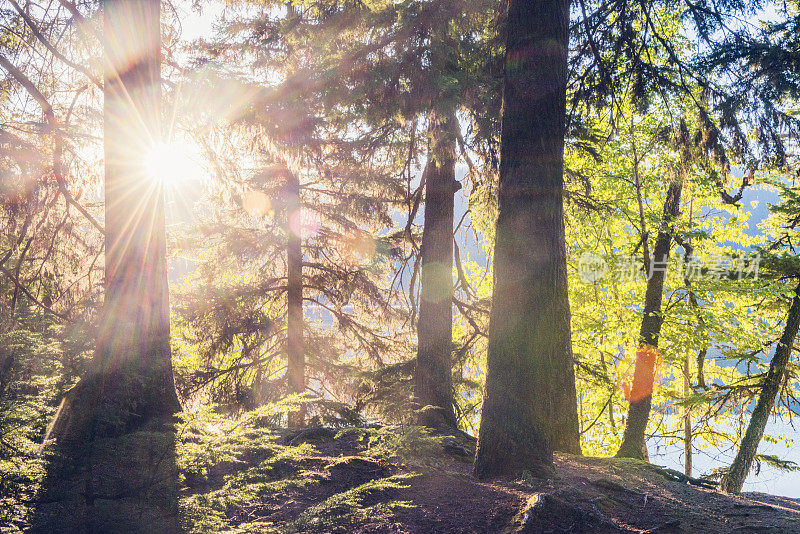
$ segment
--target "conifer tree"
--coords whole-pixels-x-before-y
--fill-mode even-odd
[[[148,153],[160,140],[160,0],[133,3],[116,0],[104,2],[104,53],[106,62],[104,115],[105,123],[105,299],[95,355],[86,375],[64,400],[47,435],[56,443],[33,528],[34,532],[68,532],[87,527],[92,530],[142,530],[143,522],[164,532],[178,532],[174,482],[174,435],[171,430],[173,414],[181,409],[174,387],[169,339],[169,300],[166,271],[166,245],[162,185],[148,174],[145,162]],[[114,493],[130,495],[107,507],[94,507],[95,500]],[[119,464],[118,454],[125,454],[127,463]],[[134,37],[130,32],[131,26],[140,29]],[[71,511],[64,515],[63,505]]]
[[[567,1],[527,2],[513,0],[508,3],[502,116],[499,202],[494,259],[494,287],[485,393],[474,473],[480,478],[527,469],[541,474],[551,463],[553,449],[579,452],[575,385],[570,336],[570,320],[566,281],[566,257],[562,200],[569,5]]]
[[[108,63],[105,88],[106,219],[105,302],[95,358],[84,386],[96,394],[91,401],[75,397],[72,402],[89,404],[86,415],[67,416],[56,421],[53,433],[66,439],[82,438],[86,423],[113,434],[123,428],[130,428],[131,421],[120,421],[113,407],[127,410],[144,421],[152,417],[170,418],[180,408],[174,386],[169,345],[169,299],[166,275],[166,250],[162,185],[147,173],[146,156],[159,141],[160,77],[160,2],[151,0],[133,8],[122,2],[109,1],[106,5],[106,59]],[[125,32],[131,21],[142,27],[141,40],[128,40]],[[104,403],[108,403],[109,412],[105,413]]]
[[[395,321],[401,318],[388,288],[386,271],[395,253],[392,239],[376,235],[391,225],[390,213],[403,199],[403,189],[392,171],[397,168],[406,128],[395,120],[374,126],[342,99],[353,87],[353,71],[336,69],[339,59],[324,52],[336,43],[345,48],[353,45],[346,25],[337,27],[341,35],[330,31],[337,17],[321,6],[283,10],[264,7],[222,31],[231,33],[212,50],[200,49],[197,54],[212,54],[256,75],[256,82],[246,84],[207,73],[214,83],[256,96],[254,105],[219,116],[200,117],[215,132],[235,132],[246,141],[240,144],[207,144],[222,169],[218,176],[231,201],[218,202],[218,215],[204,231],[228,246],[241,261],[238,267],[258,277],[254,284],[236,289],[240,294],[258,295],[273,327],[271,337],[261,339],[251,366],[257,376],[274,375],[278,354],[285,358],[284,393],[297,394],[307,392],[318,399],[352,400],[358,394],[356,369],[377,365],[387,347],[398,339]],[[274,42],[250,47],[242,44],[258,40],[265,28],[281,29],[270,35]],[[301,426],[305,418],[301,410],[289,414],[290,426]],[[237,167],[237,158],[255,160],[255,169]],[[238,225],[247,228],[257,239],[241,240]],[[314,416],[324,416],[327,410],[318,403]],[[320,38],[306,39],[307,33],[317,31]],[[227,160],[226,149],[237,154]],[[195,84],[208,83],[201,78]]]
[[[434,428],[446,426],[452,428],[457,428],[454,409],[452,374],[452,315],[453,284],[452,277],[453,255],[454,193],[461,187],[455,178],[455,160],[456,136],[454,131],[458,126],[456,117],[431,113],[430,150],[422,179],[425,185],[425,210],[421,252],[421,265],[420,306],[417,330],[418,346],[415,374],[415,398],[421,411],[418,420],[420,424]]]
[[[325,154],[325,165],[367,175],[379,169],[381,176],[372,175],[372,185],[360,181],[361,192],[388,185],[395,189],[382,197],[391,201],[372,205],[372,213],[385,225],[394,224],[387,212],[400,206],[391,202],[406,201],[409,213],[406,227],[377,242],[380,249],[399,252],[403,248],[412,249],[411,257],[391,256],[392,262],[401,266],[421,253],[423,268],[410,282],[421,281],[419,316],[413,304],[411,318],[419,326],[415,379],[417,392],[415,403],[420,423],[431,426],[456,426],[452,381],[453,213],[453,196],[459,185],[455,179],[456,153],[471,139],[461,133],[457,113],[462,110],[477,114],[477,104],[487,97],[476,86],[490,76],[476,68],[477,59],[491,61],[479,54],[474,28],[485,31],[487,17],[478,4],[465,11],[461,3],[448,0],[428,3],[358,5],[309,2],[285,11],[278,9],[236,22],[236,36],[246,43],[258,39],[265,28],[272,28],[270,45],[248,50],[266,70],[284,70],[285,81],[271,88],[274,107],[281,98],[305,103],[281,114],[295,130],[288,144],[280,136],[289,136],[289,126],[276,130],[267,129],[278,151],[289,149],[295,154],[312,153],[315,146],[330,142],[353,147],[347,128],[361,127],[360,159],[353,159],[343,150]],[[424,203],[425,217],[421,248],[415,220],[424,193],[432,201]],[[423,182],[417,188],[413,166],[424,156]],[[240,50],[242,45],[229,42],[214,48],[214,53]],[[371,365],[382,361],[385,342],[379,350],[370,352]],[[313,209],[310,196],[301,187],[304,209]],[[383,288],[383,299],[396,293],[394,287]],[[314,272],[311,263],[304,263],[304,277]],[[385,363],[393,363],[403,352],[395,351]],[[320,172],[320,168],[300,171],[301,175]],[[329,219],[323,215],[319,223],[326,228]],[[398,285],[409,280],[399,273]],[[338,210],[338,216],[349,216],[346,210]],[[383,159],[380,167],[375,167],[376,157]],[[328,174],[323,180],[338,178]],[[400,188],[407,188],[405,199]],[[245,124],[253,114],[239,122]]]
[[[800,133],[795,115],[785,105],[798,97],[796,80],[800,72],[796,60],[799,17],[797,2],[791,2],[777,8],[779,20],[761,25],[753,35],[744,35],[737,39],[729,39],[711,53],[706,64],[711,71],[732,76],[737,108],[751,109],[762,105],[771,121],[759,121],[758,140],[765,145],[763,157],[779,168],[791,168],[792,160],[786,144],[796,141]],[[734,460],[721,480],[720,488],[731,493],[739,493],[757,455],[757,450],[782,385],[789,376],[788,364],[800,326],[800,285],[793,290],[783,330],[758,391],[758,399]],[[776,185],[781,194],[782,202],[771,209],[778,224],[774,224],[778,234],[765,250],[767,261],[778,271],[772,276],[795,279],[795,257],[774,257],[779,247],[787,247],[793,252],[786,230],[793,231],[797,224],[798,203],[796,190],[779,181]]]

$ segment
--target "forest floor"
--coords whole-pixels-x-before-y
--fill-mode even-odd
[[[783,533],[800,532],[800,500],[757,493],[730,495],[675,479],[678,473],[637,461],[557,455],[555,475],[546,481],[525,476],[482,482],[470,476],[473,443],[449,438],[432,443],[418,436],[396,440],[355,433],[339,434],[334,430],[319,428],[300,433],[280,432],[274,439],[294,452],[269,461],[269,469],[260,471],[270,482],[258,492],[226,503],[221,514],[226,527],[240,532],[387,533],[423,533],[578,532],[595,533],[614,532]],[[241,466],[229,465],[208,479],[204,492],[236,475]],[[189,487],[184,496],[201,495],[199,489]]]

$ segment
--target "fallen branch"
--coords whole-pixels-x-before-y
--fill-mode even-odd
[[[689,484],[710,489],[717,489],[719,484],[707,478],[695,478],[684,474],[675,470],[661,466],[652,465],[650,469],[658,473],[668,480]]]

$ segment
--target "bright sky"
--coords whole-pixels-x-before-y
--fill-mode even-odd
[[[181,39],[189,41],[201,37],[210,37],[213,32],[212,26],[222,12],[222,6],[219,4],[207,4],[204,6],[202,14],[191,8],[191,0],[177,0],[174,4],[178,13],[178,17],[181,23]]]

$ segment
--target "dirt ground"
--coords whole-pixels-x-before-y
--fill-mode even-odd
[[[288,470],[327,473],[319,482],[302,488],[290,487],[234,511],[245,522],[254,518],[266,519],[277,526],[291,524],[307,510],[335,495],[375,479],[400,474],[413,474],[402,487],[373,492],[365,504],[406,500],[411,506],[395,508],[383,519],[348,520],[347,524],[307,525],[293,529],[300,532],[407,533],[490,533],[513,532],[551,533],[680,533],[800,533],[800,500],[757,493],[746,493],[736,496],[669,479],[662,470],[641,462],[569,456],[556,456],[556,476],[548,480],[538,480],[528,477],[480,482],[471,477],[471,459],[468,454],[444,454],[431,465],[404,464],[355,456],[357,446],[348,440],[330,440],[315,444],[318,455],[307,457]]]
[[[428,471],[412,482],[405,495],[417,506],[398,515],[408,532],[466,533],[527,532],[734,533],[800,533],[800,500],[757,493],[746,493],[735,496],[681,482],[668,480],[659,472],[627,462],[621,465],[610,459],[559,456],[556,460],[557,479],[545,481],[500,480],[489,483],[478,482],[469,475],[470,464],[453,463],[443,470]],[[541,513],[533,513],[531,500],[540,502]]]

